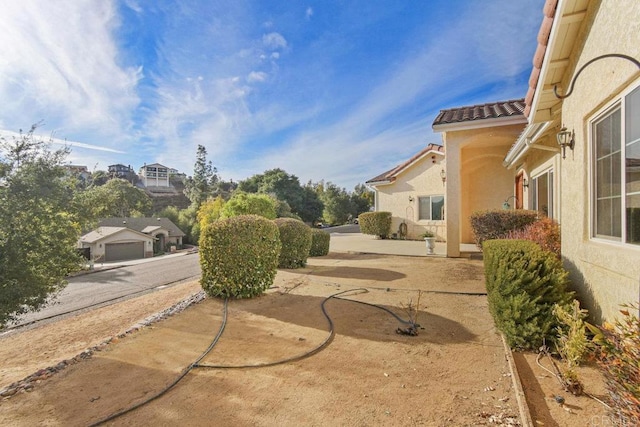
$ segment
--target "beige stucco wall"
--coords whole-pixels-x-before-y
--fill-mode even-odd
[[[570,129],[575,129],[576,148],[562,162],[559,176],[562,187],[562,205],[561,214],[563,259],[580,298],[597,320],[607,319],[616,315],[620,304],[637,301],[640,293],[640,247],[591,238],[590,155],[589,130],[591,120],[625,90],[640,83],[640,73],[632,63],[622,59],[608,58],[592,63],[582,72],[575,85],[574,93],[562,103],[562,122]],[[591,30],[580,41],[584,47],[581,52],[574,52],[573,61],[577,62],[577,68],[565,74],[570,79],[582,64],[600,55],[610,53],[623,53],[640,59],[640,3],[636,0],[602,1],[596,10],[591,10]],[[563,87],[567,87],[569,81],[563,81]]]
[[[433,155],[429,154],[402,172],[392,184],[378,185],[376,189],[376,211],[387,211],[392,213],[392,219],[391,232],[396,234],[402,221],[407,224],[407,239],[418,239],[420,234],[427,229],[435,233],[438,240],[443,242],[446,238],[446,228],[445,221],[434,221],[418,220],[419,212],[418,197],[444,194],[445,187],[440,174],[445,165],[442,155],[437,154]],[[447,201],[445,196],[445,219],[447,214]]]
[[[448,214],[446,218],[447,242],[447,255],[453,257],[460,256],[460,243],[474,243],[469,217],[472,213],[479,210],[501,209],[504,201],[514,194],[515,170],[507,170],[502,163],[505,156],[524,127],[524,123],[467,130],[445,132],[443,138],[447,155],[447,169],[446,198],[448,205]]]

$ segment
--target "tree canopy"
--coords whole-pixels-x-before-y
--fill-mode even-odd
[[[69,152],[67,148],[51,151],[48,144],[35,139],[33,133],[37,126],[33,126],[30,131],[10,140],[0,139],[0,326],[30,310],[35,310],[44,305],[50,295],[62,289],[66,285],[65,276],[80,267],[80,258],[75,249],[82,225],[73,200],[74,184],[67,176],[62,165]]]

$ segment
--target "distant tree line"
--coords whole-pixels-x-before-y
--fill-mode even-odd
[[[34,138],[35,124],[30,130],[10,139],[0,138],[0,327],[26,312],[39,309],[48,301],[48,297],[63,289],[67,275],[80,269],[82,262],[75,248],[81,234],[93,228],[100,219],[111,217],[127,217],[156,216],[169,218],[185,232],[187,243],[197,244],[201,225],[223,218],[248,213],[255,213],[269,218],[284,217],[298,218],[312,226],[319,221],[331,224],[341,224],[363,212],[370,210],[374,195],[363,185],[359,185],[351,192],[325,181],[301,185],[298,178],[280,169],[268,170],[237,183],[221,179],[211,161],[207,160],[205,146],[198,146],[193,174],[184,181],[184,192],[191,204],[186,210],[171,206],[153,213],[151,199],[147,193],[126,180],[111,177],[104,171],[95,171],[87,180],[64,169],[65,160],[70,152],[68,147],[52,150],[50,142]]]

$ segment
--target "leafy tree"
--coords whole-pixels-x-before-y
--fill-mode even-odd
[[[353,206],[356,211],[352,212],[353,217],[357,217],[360,213],[369,212],[374,203],[374,192],[370,191],[364,184],[357,184],[354,189],[354,192],[350,195]]]
[[[243,215],[253,214],[262,216],[269,219],[276,219],[276,208],[274,200],[266,194],[251,194],[239,191],[236,191],[229,201],[225,203],[222,209],[222,218],[228,218]]]
[[[111,179],[104,186],[93,187],[82,193],[78,194],[78,200],[85,208],[89,214],[89,218],[95,221],[100,218],[115,217],[127,217],[144,216],[148,214],[152,206],[152,202],[149,196],[142,190],[134,186],[126,180],[122,179]]]
[[[304,221],[309,222],[313,222],[320,216],[321,210],[321,203],[315,193],[304,189],[300,184],[299,180],[295,175],[291,175],[281,169],[273,169],[266,171],[262,174],[255,175],[239,183],[238,190],[250,193],[275,194],[278,200],[287,202],[291,208],[292,213],[296,214]]]
[[[213,194],[219,180],[217,173],[217,169],[212,165],[211,161],[207,161],[207,152],[205,146],[198,145],[196,156],[196,162],[194,166],[194,172],[193,177],[188,177],[185,182],[185,194],[195,206],[197,210],[203,202]]]
[[[66,284],[65,277],[71,272],[78,270],[81,264],[75,246],[80,234],[81,224],[77,220],[73,198],[74,184],[65,173],[63,162],[69,152],[67,147],[52,152],[48,144],[34,138],[35,125],[28,132],[10,140],[0,138],[0,326],[31,310],[36,310],[45,304],[49,296],[64,288]]]
[[[197,245],[199,240],[200,234],[200,226],[197,220],[197,209],[194,204],[186,209],[180,210],[179,215],[178,222],[175,224],[186,234],[184,241],[191,244]]]
[[[109,175],[106,171],[102,170],[96,170],[91,174],[91,178],[90,178],[92,186],[101,186],[105,184],[110,179]]]
[[[222,196],[219,196],[214,199],[210,199],[203,203],[197,213],[197,220],[200,226],[201,231],[208,224],[216,221],[222,217],[222,211],[225,204],[225,201]]]
[[[356,210],[349,195],[344,188],[341,188],[329,182],[324,185],[321,199],[324,205],[323,216],[324,220],[331,224],[341,224],[346,222],[351,214]]]

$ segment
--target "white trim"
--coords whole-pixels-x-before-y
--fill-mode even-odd
[[[626,241],[627,237],[627,221],[625,220],[626,204],[626,158],[625,154],[627,145],[625,140],[626,124],[626,103],[624,100],[630,93],[640,88],[640,79],[636,79],[624,89],[613,96],[613,98],[593,114],[586,121],[587,125],[588,159],[588,189],[587,193],[588,201],[588,240],[597,243],[607,243],[618,247],[640,249],[640,244],[629,243]],[[618,108],[620,111],[620,130],[622,139],[620,142],[620,186],[621,214],[620,219],[621,223],[620,236],[619,240],[615,238],[609,239],[602,236],[596,236],[595,231],[596,212],[595,181],[594,170],[596,166],[595,164],[594,127],[596,123],[601,121],[614,113]]]
[[[545,122],[528,124],[523,131],[505,157],[502,165],[508,169],[512,169],[528,151],[531,148],[556,152],[560,152],[560,148],[537,145],[535,145],[538,140],[552,123],[550,120]]]

